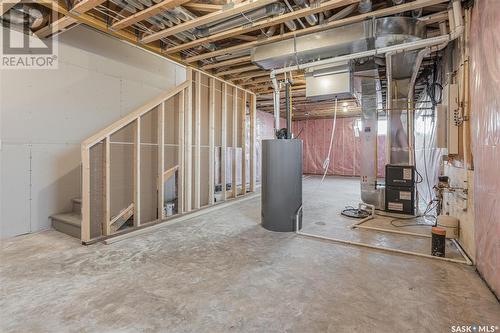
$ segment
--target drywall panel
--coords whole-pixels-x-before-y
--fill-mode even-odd
[[[41,230],[48,227],[48,216],[69,209],[70,200],[80,192],[80,178],[75,176],[80,166],[80,143],[87,137],[132,111],[160,93],[181,83],[186,79],[185,67],[95,31],[82,25],[65,32],[59,38],[59,68],[55,70],[34,70],[2,71],[0,78],[1,97],[0,104],[2,122],[0,130],[3,147],[1,151],[2,225],[2,238],[31,231]],[[28,163],[29,144],[37,147],[36,154],[38,163],[26,172],[20,172]],[[13,196],[5,193],[8,184],[19,184],[18,189],[29,183],[38,184],[25,192],[15,189]],[[40,199],[30,206],[25,204],[31,197]],[[99,230],[93,230],[93,234],[98,234]],[[53,173],[51,168],[59,168]],[[29,211],[23,216],[24,209]],[[27,221],[20,222],[21,218]]]
[[[4,238],[31,232],[30,219],[30,147],[27,145],[17,145],[3,144],[1,151],[1,177],[2,181],[0,190],[1,194],[0,237]],[[9,207],[16,202],[16,210]]]

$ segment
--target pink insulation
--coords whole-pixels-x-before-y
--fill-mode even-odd
[[[333,119],[312,119],[312,120],[293,121],[293,132],[295,136],[303,140],[303,169],[305,174],[323,174],[324,170],[323,165],[328,153],[333,123]],[[359,176],[359,171],[360,151],[359,147],[360,141],[360,137],[355,135],[355,125],[359,118],[337,118],[332,150],[330,154],[330,164],[326,175]],[[385,163],[385,135],[378,135],[378,177],[384,177]]]
[[[500,46],[500,7],[497,0],[482,0],[475,3],[472,16],[470,41],[471,63],[470,83],[471,89],[471,129],[474,172],[475,231],[477,268],[497,296],[500,296],[500,58],[499,54]]]

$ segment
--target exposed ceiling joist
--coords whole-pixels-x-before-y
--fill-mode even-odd
[[[203,44],[213,42],[247,33],[253,31],[262,29],[309,15],[330,10],[359,2],[359,0],[328,0],[330,1],[323,2],[311,7],[308,7],[271,18],[255,22],[252,25],[239,27],[227,30],[207,37],[196,39],[196,40],[173,47],[166,50],[168,54],[174,53]]]
[[[243,63],[252,61],[250,56],[246,56],[244,57],[243,57],[231,59],[224,61],[202,66],[202,69],[206,70],[216,68],[218,68],[231,65]]]
[[[219,72],[215,75],[219,76],[228,75],[238,73],[246,72],[259,69],[259,67],[255,65],[251,65],[249,66],[242,67],[238,68],[235,68]]]
[[[223,9],[222,5],[213,4],[195,3],[187,3],[183,5],[183,6],[191,10],[195,10],[195,11],[212,13]]]
[[[225,9],[205,15],[200,17],[160,31],[144,37],[141,41],[143,43],[150,43],[165,37],[171,36],[177,33],[181,32],[222,19],[226,18],[264,6],[274,2],[277,0],[259,0],[257,1],[247,1],[243,3],[235,5],[234,7]]]
[[[77,21],[77,20],[73,18],[68,16],[65,16],[35,32],[36,35],[40,38],[45,38],[59,31],[61,31],[65,29],[71,25],[78,22]]]
[[[270,43],[308,34],[326,30],[337,27],[359,22],[372,17],[380,17],[392,15],[441,3],[448,2],[448,0],[415,0],[415,1],[399,5],[393,6],[354,16],[349,17],[324,24],[311,27],[275,36],[265,39],[252,42],[244,43],[235,46],[214,51],[186,58],[186,62],[193,62],[217,56],[239,51],[250,49],[256,46]]]
[[[147,19],[157,14],[172,8],[182,5],[187,2],[192,0],[164,0],[157,4],[147,8],[132,15],[117,22],[112,25],[112,29],[117,30],[123,29],[136,23]]]
[[[72,13],[78,14],[82,14],[104,3],[107,0],[83,0],[75,4],[71,10]]]

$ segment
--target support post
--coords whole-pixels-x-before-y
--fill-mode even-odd
[[[254,192],[256,184],[256,160],[255,156],[256,126],[256,95],[251,93],[250,108],[250,165],[250,192]]]
[[[233,149],[232,158],[232,183],[231,188],[234,198],[238,197],[237,196],[237,160],[236,156],[237,150],[237,131],[238,127],[237,120],[237,114],[238,114],[237,110],[238,88],[234,86],[233,92],[234,90],[233,97],[233,124],[232,132],[233,130],[232,137],[233,144],[232,151]]]
[[[104,206],[104,220],[102,223],[102,228],[104,236],[109,236],[111,233],[110,222],[111,218],[110,207],[110,136],[108,135],[105,140],[105,161],[104,165],[105,169],[105,183]]]
[[[164,154],[165,146],[164,148],[165,126],[165,102],[162,102],[158,107],[158,171],[158,189],[157,187],[158,193],[158,211],[157,215],[159,220],[164,220],[164,180],[163,176],[164,170]]]
[[[178,132],[178,164],[179,166],[177,184],[177,212],[180,214],[184,213],[185,209],[184,198],[184,179],[185,165],[184,161],[185,153],[185,135],[184,131],[185,101],[185,90],[182,90],[179,95],[179,99]]]
[[[193,135],[194,139],[194,209],[199,209],[200,207],[201,196],[200,189],[200,173],[201,143],[201,86],[201,72],[196,71],[195,82],[195,99],[194,122],[195,127]]]
[[[246,177],[247,171],[246,154],[247,150],[246,143],[246,122],[247,100],[247,92],[242,90],[242,99],[241,122],[241,140],[242,154],[241,163],[242,163],[241,167],[242,173],[241,172],[242,182],[242,187],[241,194],[244,195],[246,194]]]
[[[82,212],[81,235],[81,241],[86,242],[90,241],[90,152],[89,148],[82,145],[81,151],[82,165]]]
[[[208,180],[209,184],[208,188],[209,192],[209,205],[213,205],[215,201],[214,198],[215,186],[215,182],[214,178],[215,174],[215,113],[215,79],[210,77],[209,84],[209,173]]]
[[[134,222],[134,226],[137,227],[141,225],[140,218],[140,198],[141,184],[140,179],[141,171],[140,173],[141,159],[141,117],[136,118],[136,125],[134,141],[135,141],[134,148],[134,216],[133,220]]]
[[[221,128],[221,173],[222,195],[222,201],[226,200],[227,193],[226,188],[227,179],[226,174],[226,167],[227,133],[227,84],[224,82],[222,82],[222,93]]]
[[[189,68],[187,75],[187,79],[190,84],[188,85],[186,95],[184,101],[186,107],[185,112],[185,175],[185,211],[190,212],[192,208],[192,141],[192,100],[192,79],[193,71]]]

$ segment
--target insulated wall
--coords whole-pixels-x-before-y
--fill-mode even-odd
[[[360,118],[356,117],[349,117],[345,118],[337,118],[332,148],[329,157],[330,161],[327,171],[327,175],[353,176],[359,176],[360,154],[360,139],[358,131]],[[306,120],[294,121],[292,125],[294,136],[303,140],[303,170],[304,174],[324,174],[324,163],[328,156],[333,124],[333,119],[312,119]],[[385,163],[385,134],[377,136],[378,154],[378,177],[384,177]]]
[[[500,63],[499,59],[500,41],[500,7],[497,0],[476,1],[473,9],[470,42],[471,60],[470,84],[471,88],[471,121],[472,147],[474,167],[475,227],[476,251],[476,261],[478,270],[496,294],[500,297]]]
[[[81,25],[59,35],[59,69],[45,70],[2,70],[0,74],[1,140],[1,187],[0,237],[8,237],[50,228],[49,215],[71,210],[71,199],[81,195],[81,158],[80,143],[87,137],[127,114],[162,92],[185,81],[186,71],[184,67]],[[130,176],[130,170],[124,165],[120,172],[113,175],[112,185],[122,186],[124,198],[112,198],[112,209],[118,209],[129,199],[130,183],[120,181]],[[123,154],[131,154],[127,143],[130,137],[115,138],[117,143],[112,143],[111,156],[118,162]],[[150,148],[144,148],[145,155]]]

